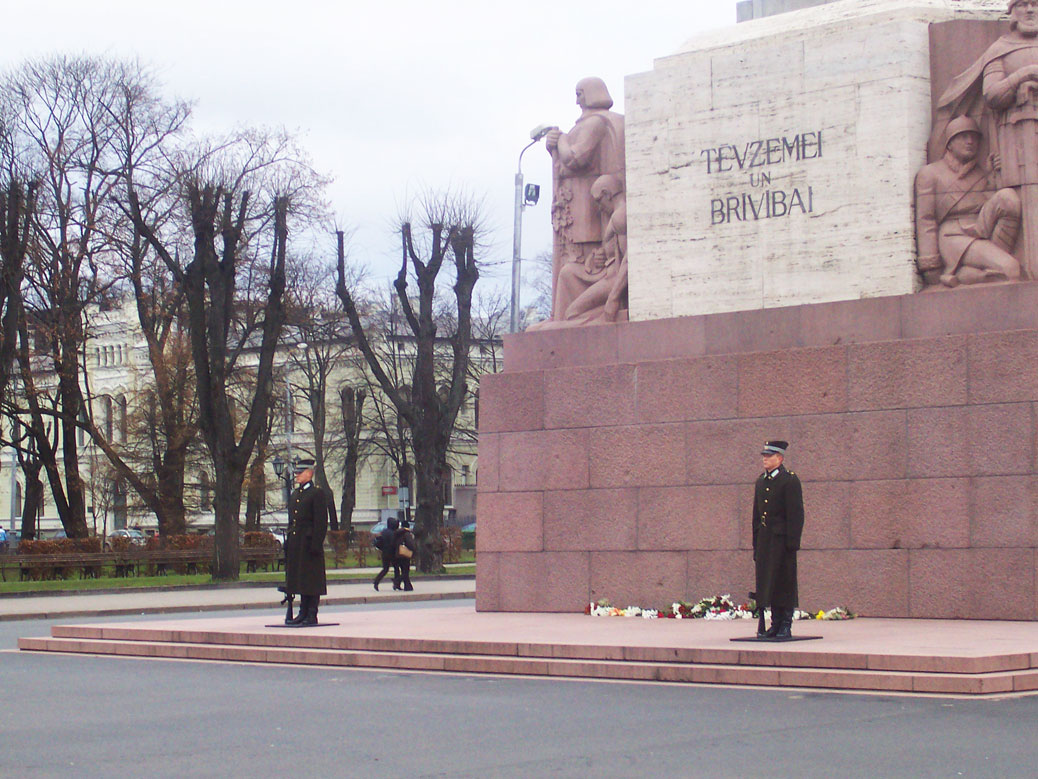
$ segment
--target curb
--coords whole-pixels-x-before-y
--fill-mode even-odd
[[[265,609],[282,609],[274,597],[269,603],[221,604],[211,604],[171,606],[148,608],[122,608],[83,610],[51,611],[6,615],[0,614],[0,622],[87,617],[189,613]],[[363,605],[383,603],[424,602],[471,599],[475,599],[475,591],[466,592],[430,593],[414,595],[358,596],[322,599],[321,606]]]
[[[174,592],[187,592],[238,589],[267,588],[276,589],[278,582],[234,582],[188,585],[160,585],[149,587],[129,587],[123,588],[27,591],[23,592],[0,593],[0,602],[9,599],[36,597],[68,597],[123,594],[129,593]],[[417,581],[458,580],[475,580],[475,574],[452,574],[448,573],[416,576],[411,577]],[[345,579],[328,578],[328,584],[356,584],[371,583],[371,577],[359,578]]]

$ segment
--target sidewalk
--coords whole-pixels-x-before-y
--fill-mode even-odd
[[[261,585],[250,584],[198,588],[177,588],[130,591],[81,592],[10,597],[0,597],[0,621],[135,614],[162,614],[240,609],[278,609],[282,594],[276,590],[277,584]],[[466,578],[416,579],[414,592],[393,591],[391,580],[384,583],[379,592],[375,592],[370,581],[328,582],[328,595],[322,598],[322,604],[327,606],[475,598],[475,577]]]

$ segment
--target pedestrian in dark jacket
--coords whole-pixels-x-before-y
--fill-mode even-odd
[[[391,565],[394,569],[394,589],[399,589],[399,580],[400,576],[396,556],[396,548],[394,541],[396,533],[399,528],[399,521],[395,518],[390,518],[387,523],[387,527],[378,534],[375,541],[375,547],[380,551],[382,563],[382,569],[376,576],[374,580],[374,589],[378,592],[379,584],[388,572]]]
[[[313,483],[314,460],[299,461],[296,467],[296,488],[289,499],[289,522],[285,545],[285,568],[286,576],[285,593],[301,595],[299,614],[289,623],[298,626],[317,625],[319,597],[327,593],[324,554],[324,544],[328,521],[327,497],[322,489]]]
[[[406,519],[401,521],[400,528],[396,531],[393,548],[395,552],[399,573],[394,579],[394,588],[399,589],[402,583],[402,590],[409,591],[413,590],[410,578],[411,557],[399,554],[401,546],[413,553],[417,549],[414,536],[410,529],[410,522]]]
[[[785,467],[783,462],[788,443],[784,441],[767,441],[761,453],[765,470],[756,481],[753,510],[752,531],[756,578],[756,601],[760,609],[770,606],[772,614],[772,625],[761,638],[787,639],[791,637],[791,625],[798,602],[797,553],[800,547],[804,521],[804,509],[801,483],[796,474]]]

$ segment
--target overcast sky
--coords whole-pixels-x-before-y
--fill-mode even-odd
[[[569,0],[510,2],[491,0],[384,0],[377,2],[314,0],[179,0],[173,3],[138,0],[25,0],[10,12],[0,63],[7,70],[27,58],[62,52],[137,56],[155,66],[169,93],[195,102],[195,128],[222,131],[239,123],[284,126],[298,133],[320,171],[334,177],[329,196],[339,222],[354,229],[351,256],[366,263],[376,276],[392,276],[398,256],[391,223],[409,197],[425,189],[460,188],[486,198],[494,240],[492,259],[504,261],[493,284],[506,285],[511,254],[514,177],[518,156],[534,126],[553,123],[567,130],[578,116],[572,88],[581,77],[596,75],[604,78],[615,100],[614,110],[623,111],[623,76],[652,69],[652,59],[670,54],[695,33],[735,23],[735,0],[651,0],[632,2]],[[541,203],[524,214],[523,257],[550,249],[550,166],[544,148],[534,147],[522,158],[525,181],[542,185]]]

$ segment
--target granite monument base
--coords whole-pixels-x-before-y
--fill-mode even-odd
[[[573,612],[602,597],[616,604],[650,607],[753,588],[750,517],[760,444],[769,437],[790,440],[788,463],[803,480],[807,518],[799,561],[801,607],[818,610],[842,605],[868,616],[1035,620],[1038,611],[1038,282],[628,323],[506,337],[504,373],[484,377],[481,388],[477,607],[480,611]]]

